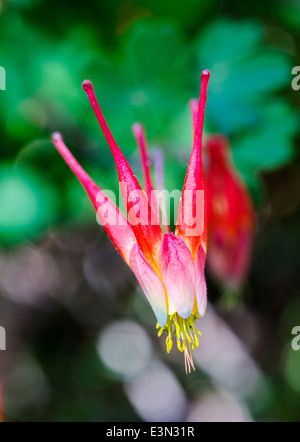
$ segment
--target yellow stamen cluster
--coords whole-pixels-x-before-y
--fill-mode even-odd
[[[176,313],[172,315],[168,315],[168,319],[166,325],[162,328],[157,322],[156,328],[160,330],[158,330],[158,336],[160,337],[165,331],[168,335],[166,339],[166,349],[169,354],[173,346],[173,336],[177,335],[176,336],[177,342],[177,347],[180,352],[184,353],[186,368],[186,372],[191,371],[190,368],[191,367],[195,370],[191,351],[198,347],[199,343],[199,339],[198,335],[201,336],[201,333],[195,325],[195,321],[200,318],[199,313],[191,314],[189,318],[185,319],[181,317]]]

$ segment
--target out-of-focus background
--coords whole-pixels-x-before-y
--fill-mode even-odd
[[[292,349],[292,329],[300,324],[300,186],[299,127],[300,91],[293,91],[291,69],[300,61],[300,2],[296,0],[251,1],[235,2],[223,0],[122,0],[75,2],[40,0],[0,0],[0,65],[6,69],[6,91],[0,91],[1,150],[0,155],[0,325],[6,329],[6,351],[0,351],[5,419],[11,421],[211,421],[300,420],[300,352]],[[199,94],[200,73],[205,67],[211,70],[205,127],[206,132],[222,132],[230,138],[235,163],[247,184],[256,205],[258,225],[250,273],[239,295],[228,294],[207,272],[209,309],[199,325],[203,335],[195,355],[196,372],[185,376],[182,355],[175,349],[167,356],[163,339],[156,336],[154,316],[134,278],[96,222],[94,211],[83,190],[50,143],[50,132],[59,129],[74,154],[102,188],[117,191],[118,185],[113,159],[81,86],[82,79],[91,78],[105,115],[113,133],[136,173],[141,178],[139,159],[131,130],[132,122],[141,121],[146,125],[150,149],[159,147],[164,151],[166,188],[181,189],[191,148],[191,124],[187,102]]]

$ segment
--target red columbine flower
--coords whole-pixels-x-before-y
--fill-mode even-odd
[[[224,136],[214,135],[207,138],[206,143],[206,148],[208,156],[208,164],[206,177],[207,197],[208,245],[209,243],[208,264],[212,272],[226,287],[237,290],[243,282],[247,274],[251,256],[255,226],[255,215],[251,198],[245,184],[232,161],[229,142]]]
[[[195,326],[195,320],[205,314],[207,302],[204,269],[206,250],[206,240],[204,232],[204,177],[202,161],[202,134],[208,82],[210,74],[206,69],[201,76],[201,88],[198,114],[194,134],[194,142],[181,197],[175,235],[167,225],[165,229],[166,233],[163,233],[159,215],[161,208],[154,191],[144,128],[139,122],[132,127],[140,151],[146,191],[142,191],[141,187],[111,133],[97,101],[91,82],[86,80],[83,85],[115,160],[122,195],[128,215],[128,220],[116,206],[92,180],[75,159],[64,143],[61,135],[57,132],[52,135],[53,144],[82,184],[97,212],[97,216],[116,248],[135,275],[145,294],[157,318],[158,335],[167,332],[166,345],[168,353],[171,351],[175,334],[178,349],[184,353],[186,370],[190,372],[194,367],[191,350],[198,346],[200,332]],[[163,182],[159,158],[157,174],[159,183],[158,187],[163,187]]]

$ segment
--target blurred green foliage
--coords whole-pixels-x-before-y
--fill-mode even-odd
[[[140,168],[135,157],[136,148],[131,132],[131,125],[136,121],[142,121],[146,126],[150,145],[163,146],[166,157],[166,187],[181,189],[191,145],[190,117],[187,107],[188,100],[199,93],[201,69],[210,68],[212,73],[208,96],[206,130],[228,134],[232,142],[235,162],[247,181],[257,201],[261,200],[257,172],[286,164],[294,157],[293,143],[299,120],[297,112],[280,92],[289,87],[292,58],[287,47],[274,45],[267,27],[258,20],[211,17],[215,2],[189,0],[189,4],[184,6],[178,2],[139,1],[130,3],[119,1],[104,3],[91,2],[90,8],[68,7],[63,3],[50,8],[49,3],[41,0],[33,2],[8,2],[0,15],[0,59],[7,71],[7,90],[1,93],[0,121],[3,139],[1,153],[2,163],[16,161],[26,168],[35,167],[36,180],[28,181],[18,169],[11,169],[12,177],[25,181],[27,196],[36,201],[35,216],[18,209],[20,197],[17,186],[9,186],[10,195],[1,201],[3,212],[12,215],[19,213],[14,232],[8,231],[5,219],[0,218],[0,239],[5,245],[40,234],[42,229],[56,222],[92,219],[92,210],[83,201],[84,195],[52,148],[49,138],[52,131],[61,130],[69,146],[103,188],[117,190],[117,180],[111,155],[80,85],[83,79],[90,78],[93,82],[106,118],[121,148],[133,163],[137,174]],[[39,204],[40,181],[46,194],[52,195],[49,204]],[[52,20],[47,16],[51,9]],[[29,202],[28,211],[33,209]]]

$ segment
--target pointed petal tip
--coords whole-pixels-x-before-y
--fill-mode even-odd
[[[199,307],[198,305],[198,310],[200,317],[204,318],[203,317],[205,316],[207,307],[207,303],[202,303],[202,305],[201,303]]]
[[[202,104],[203,108],[203,113],[205,107],[207,90],[210,77],[210,71],[206,69],[207,70],[203,70],[201,74],[201,84],[200,101],[201,101],[204,99],[204,103]],[[201,94],[202,96],[202,100],[201,99]]]
[[[199,290],[197,286],[197,291],[196,296],[197,302],[198,312],[201,318],[202,318],[205,316],[207,308],[207,300],[206,283],[203,284],[205,284],[205,288],[202,288],[201,293],[199,293]]]
[[[64,142],[63,137],[61,133],[57,131],[51,134],[51,141],[57,151],[58,151],[68,164],[70,164],[69,163],[68,159],[71,154]],[[67,155],[67,160],[66,158]]]
[[[144,128],[143,124],[139,122],[135,122],[132,126],[131,128],[132,130],[133,136],[136,137],[136,138],[141,136],[142,134],[143,136]]]
[[[163,311],[156,311],[155,314],[156,319],[162,329],[165,325],[166,325],[168,317],[167,313]]]
[[[207,81],[210,77],[211,73],[208,69],[206,69],[202,71],[201,75],[201,79],[205,79],[206,77]]]
[[[52,133],[51,135],[51,139],[54,144],[58,142],[63,140],[62,134],[61,133],[56,131],[57,132]]]
[[[82,82],[82,86],[83,88],[86,92],[90,90],[93,90],[93,85],[91,81],[89,80],[85,80]]]

